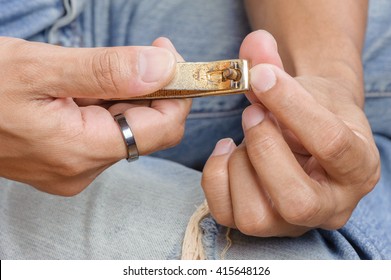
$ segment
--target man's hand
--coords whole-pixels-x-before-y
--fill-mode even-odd
[[[245,234],[257,236],[297,236],[313,228],[336,229],[343,226],[362,197],[372,190],[379,177],[380,167],[379,156],[366,118],[362,110],[355,102],[353,91],[362,90],[357,83],[342,79],[307,76],[293,78],[283,71],[281,60],[278,55],[276,45],[270,34],[259,31],[248,36],[242,44],[241,56],[252,61],[251,77],[252,93],[248,96],[252,103],[243,113],[243,128],[246,138],[237,148],[231,139],[220,140],[204,168],[202,184],[212,214],[219,224],[238,229]]]
[[[170,42],[162,38],[155,41],[152,47],[126,47],[83,49],[73,49],[3,37],[0,42],[0,176],[27,183],[46,192],[63,195],[73,195],[78,193],[91,183],[101,172],[119,160],[127,157],[126,148],[119,128],[112,115],[124,113],[135,136],[140,154],[146,154],[177,144],[181,139],[184,128],[184,122],[190,108],[190,100],[176,100],[154,101],[148,106],[126,103],[118,103],[111,106],[94,106],[88,101],[81,106],[83,100],[122,98],[151,93],[165,86],[173,78],[176,61],[181,59]],[[77,104],[73,98],[78,98]]]

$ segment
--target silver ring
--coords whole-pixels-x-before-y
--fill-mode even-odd
[[[118,114],[114,116],[114,118],[119,126],[125,143],[127,147],[127,151],[128,155],[127,160],[129,162],[136,160],[139,158],[139,154],[134,136],[128,124],[124,115],[122,114]]]

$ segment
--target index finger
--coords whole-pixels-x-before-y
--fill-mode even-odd
[[[366,164],[361,164],[369,158],[369,151],[361,148],[365,143],[340,119],[334,114],[318,103],[309,92],[304,89],[296,80],[280,69],[272,65],[260,64],[255,66],[251,70],[251,78],[252,88],[257,98],[272,112],[275,117],[294,133],[309,152],[316,158],[329,174],[337,178],[349,172],[353,172],[358,175],[361,175],[363,171],[360,166],[365,168]]]

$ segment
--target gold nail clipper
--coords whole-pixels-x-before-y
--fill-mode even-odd
[[[235,59],[233,60],[226,60],[210,62],[181,62],[177,63],[176,72],[172,81],[164,88],[156,92],[146,95],[127,98],[127,100],[143,100],[177,98],[189,98],[232,94],[243,93],[249,90],[249,66],[246,60]]]

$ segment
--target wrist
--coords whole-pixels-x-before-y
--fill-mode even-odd
[[[364,100],[364,87],[363,70],[361,58],[361,50],[352,43],[346,42],[344,43],[339,42],[339,46],[321,47],[312,46],[311,48],[301,47],[292,47],[288,49],[281,48],[281,54],[285,69],[288,73],[295,77],[300,76],[315,76],[339,83],[341,86],[349,88],[352,94],[351,99],[362,108]]]

